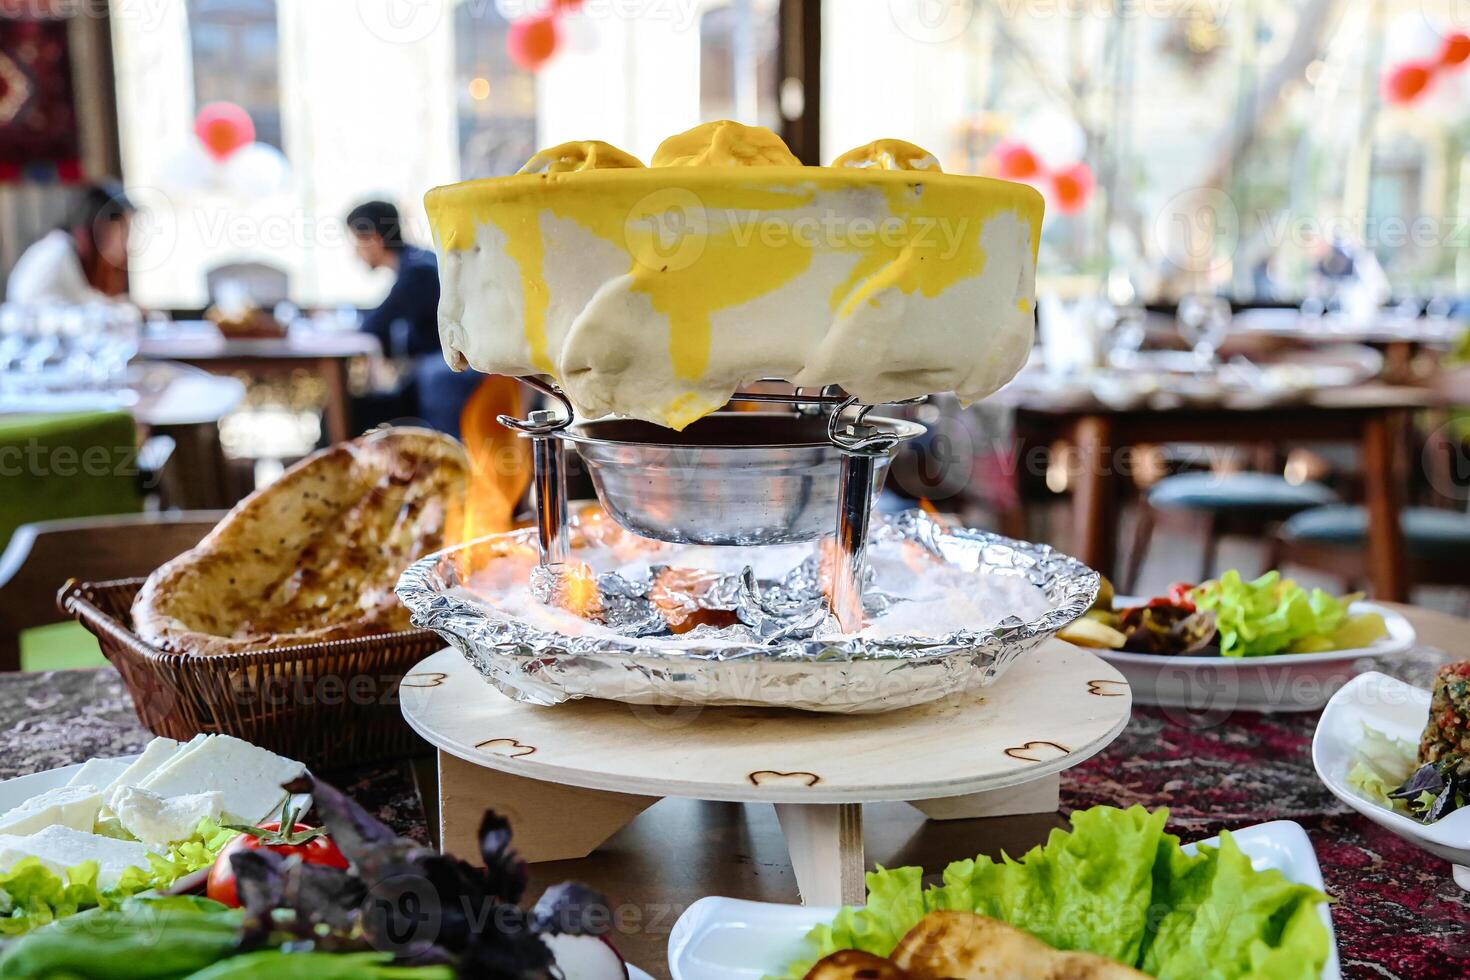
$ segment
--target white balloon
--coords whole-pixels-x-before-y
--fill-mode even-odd
[[[167,160],[160,175],[160,184],[174,191],[200,191],[213,187],[219,176],[220,166],[196,140],[192,139]]]
[[[281,152],[268,144],[254,142],[240,149],[225,160],[223,167],[224,182],[230,191],[242,196],[263,196],[279,193],[286,190],[290,175],[289,163]]]
[[[1443,33],[1419,10],[1413,13],[1401,15],[1390,22],[1385,35],[1383,65],[1391,67],[1407,61],[1433,59],[1441,50],[1447,28]]]
[[[1017,127],[1015,137],[1030,149],[1047,170],[1056,170],[1068,167],[1082,160],[1088,147],[1086,133],[1070,114],[1054,108],[1046,108],[1026,116]]]

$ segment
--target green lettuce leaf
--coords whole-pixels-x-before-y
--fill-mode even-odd
[[[0,937],[22,935],[38,927],[92,908],[114,909],[126,898],[151,889],[166,887],[182,876],[210,865],[223,846],[238,833],[205,818],[200,823],[193,838],[173,844],[165,854],[149,854],[147,868],[128,868],[120,876],[116,885],[104,890],[97,886],[97,867],[95,862],[83,862],[59,875],[34,858],[24,858],[0,875]]]
[[[1097,807],[1071,815],[1071,832],[1057,830],[1018,861],[1003,855],[998,863],[986,856],[954,862],[943,873],[943,883],[922,892],[920,868],[880,869],[868,875],[869,901],[863,908],[842,910],[832,924],[818,926],[807,936],[807,955],[788,966],[785,976],[799,978],[820,958],[842,949],[858,949],[885,957],[923,914],[938,909],[971,910],[1021,928],[1058,949],[1089,951],[1135,967],[1165,980],[1312,980],[1319,975],[1331,948],[1315,906],[1328,898],[1313,888],[1289,883],[1278,871],[1256,872],[1227,832],[1218,848],[1201,848],[1194,857],[1184,853],[1177,837],[1164,832],[1167,809]]]
[[[1389,794],[1408,779],[1418,765],[1417,746],[1408,741],[1389,736],[1365,724],[1362,738],[1355,749],[1347,779],[1348,783],[1367,799],[1379,805],[1406,814],[1411,814],[1407,801],[1390,799]]]
[[[1215,612],[1222,656],[1251,657],[1290,652],[1318,652],[1364,646],[1387,634],[1386,625],[1378,614],[1348,615],[1348,607],[1362,596],[1352,595],[1337,598],[1320,589],[1306,590],[1274,571],[1247,582],[1233,569],[1216,580],[1205,582],[1189,593],[1198,608]]]
[[[1072,814],[1072,833],[1053,829],[1046,844],[1032,849],[1017,862],[1004,855],[999,863],[984,856],[951,864],[944,874],[944,886],[929,892],[927,908],[973,911],[1021,928],[1058,949],[1090,951],[1127,964],[1138,960],[1149,909],[1154,861],[1163,839],[1167,810],[1151,813],[1139,806],[1125,810],[1101,806]]]
[[[1254,980],[1312,980],[1319,976],[1327,955],[1326,933],[1314,907],[1327,897],[1312,887],[1291,883],[1278,870],[1255,871],[1228,831],[1221,833],[1219,848],[1200,847],[1194,857],[1174,849],[1155,867],[1155,907],[1159,912],[1138,968],[1156,977],[1207,980],[1250,978]]]

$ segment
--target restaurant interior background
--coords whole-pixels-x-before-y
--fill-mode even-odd
[[[772,127],[810,165],[879,136],[902,137],[932,151],[947,172],[1024,179],[1048,198],[1038,272],[1039,345],[1031,367],[1002,394],[970,409],[940,398],[915,410],[933,431],[894,467],[894,498],[1076,552],[1143,592],[1226,567],[1268,568],[1296,544],[1302,578],[1464,608],[1470,578],[1438,561],[1470,541],[1459,404],[1462,321],[1470,311],[1470,84],[1463,39],[1470,8],[1454,0],[497,0],[6,0],[0,3],[0,282],[27,246],[59,223],[83,183],[119,176],[136,208],[126,270],[136,321],[115,326],[116,346],[76,354],[83,389],[104,389],[141,424],[141,494],[69,491],[1,505],[0,538],[26,522],[128,510],[223,509],[313,449],[362,430],[362,401],[402,380],[402,353],[359,342],[358,317],[384,299],[392,276],[358,262],[343,216],[370,197],[397,204],[412,242],[431,245],[421,197],[430,186],[515,172],[539,146],[599,137],[646,160],[664,136],[721,117]],[[28,365],[73,356],[65,341],[92,322],[55,311],[34,316],[11,303],[0,309],[0,428],[28,405],[92,404],[85,393],[32,390]],[[291,350],[227,357],[203,318],[243,299],[283,324]],[[250,138],[218,157],[200,141],[201,111],[223,102],[249,116]],[[1310,504],[1352,509],[1325,539],[1282,540],[1281,523]],[[1355,427],[1379,407],[1392,414],[1391,459]],[[1383,515],[1403,512],[1403,540],[1373,540]],[[1312,410],[1317,388],[1329,389],[1356,414]],[[1097,456],[1096,418],[1128,453]],[[1171,476],[1208,479],[1159,495]]]

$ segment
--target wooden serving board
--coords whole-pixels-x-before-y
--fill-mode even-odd
[[[659,798],[775,803],[804,900],[814,905],[862,901],[861,803],[909,801],[934,820],[1055,811],[1059,772],[1092,756],[1120,733],[1130,716],[1131,693],[1121,674],[1085,650],[1051,640],[1024,656],[990,687],[935,703],[885,714],[834,715],[755,707],[645,706],[587,699],[549,708],[515,702],[493,689],[457,651],[445,650],[424,660],[405,677],[399,695],[407,723],[439,750],[441,842],[448,851],[473,855],[479,818],[488,806],[509,816],[520,852],[532,861],[583,857]]]

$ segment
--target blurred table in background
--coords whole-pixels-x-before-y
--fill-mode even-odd
[[[1372,319],[1361,321],[1338,314],[1308,316],[1295,309],[1254,309],[1237,312],[1231,322],[1231,336],[1262,336],[1313,344],[1328,343],[1364,343],[1383,349],[1385,359],[1384,380],[1399,382],[1407,381],[1412,373],[1411,364],[1415,352],[1422,348],[1452,349],[1466,331],[1467,323],[1448,317],[1411,317],[1386,310]]]
[[[353,358],[379,356],[382,350],[375,336],[353,331],[322,331],[294,333],[279,339],[228,339],[221,335],[215,325],[206,321],[177,321],[160,327],[152,326],[140,341],[139,356],[146,359],[176,361],[190,364],[214,374],[242,373],[257,377],[286,374],[304,368],[320,378],[326,387],[324,427],[330,443],[340,442],[352,436],[347,370]]]
[[[1016,395],[1016,433],[1020,460],[1030,459],[1029,446],[1049,446],[1062,439],[1077,447],[1079,470],[1073,490],[1073,555],[1108,576],[1116,575],[1119,483],[1132,475],[1126,451],[1136,446],[1169,443],[1210,444],[1282,444],[1307,441],[1353,443],[1359,447],[1369,521],[1368,552],[1375,598],[1402,602],[1409,593],[1403,536],[1398,516],[1404,502],[1407,477],[1405,452],[1409,423],[1414,411],[1438,405],[1439,396],[1425,388],[1371,384],[1321,391],[1296,402],[1252,408],[1194,405],[1164,410],[1145,407],[1118,409],[1099,404],[1059,406],[1042,391]]]

